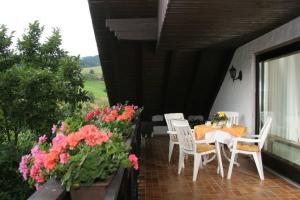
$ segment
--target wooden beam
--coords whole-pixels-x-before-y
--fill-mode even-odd
[[[106,27],[108,27],[110,31],[114,32],[116,36],[119,40],[134,40],[141,41],[156,40],[157,34],[157,18],[132,18],[128,19],[106,19],[105,21]]]

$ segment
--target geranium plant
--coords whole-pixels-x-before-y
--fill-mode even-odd
[[[115,132],[120,133],[124,136],[128,136],[131,132],[132,128],[132,121],[141,113],[142,109],[137,107],[138,106],[124,104],[126,105],[121,104],[117,104],[117,105],[110,107],[102,109],[97,109],[93,111],[86,114],[85,118],[86,122],[91,123],[98,127],[99,128],[105,128],[115,133]]]
[[[67,132],[67,124],[63,123],[59,128],[54,125],[52,129],[53,136],[52,140],[48,140],[46,136],[42,136],[32,149],[30,154],[23,156],[20,163],[19,170],[25,180],[26,180],[37,189],[47,180],[53,177],[60,180],[68,191],[72,187],[77,187],[83,184],[88,185],[98,181],[104,180],[114,173],[120,166],[125,167],[134,167],[137,171],[138,167],[138,158],[133,154],[129,154],[129,147],[127,147],[122,136],[118,133],[107,130],[101,129],[93,124],[84,125],[78,130],[74,132]]]

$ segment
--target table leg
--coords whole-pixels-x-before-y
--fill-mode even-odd
[[[205,155],[203,164],[204,166],[208,163],[212,161],[216,158],[216,155],[214,155],[210,158],[209,159],[209,155]]]
[[[222,144],[221,145],[221,149],[223,154],[227,161],[228,160],[230,163],[230,159],[227,155],[225,151],[225,147],[224,146],[226,145]],[[237,156],[236,156],[234,164],[238,166],[239,168],[240,165],[237,161]]]
[[[216,151],[218,162],[218,166],[217,173],[220,172],[222,179],[224,176],[224,174],[222,160],[221,155],[219,142],[217,140],[215,143],[216,149],[217,153]]]

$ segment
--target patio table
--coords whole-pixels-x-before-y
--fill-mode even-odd
[[[222,143],[221,147],[224,157],[230,162],[230,158],[226,155],[224,147],[224,143],[225,144],[230,148],[233,144],[234,138],[239,137],[241,137],[245,135],[247,130],[245,126],[237,125],[230,127],[216,128],[211,126],[203,125],[198,125],[194,127],[194,131],[196,140],[199,140],[204,139],[208,141],[217,141],[217,143]],[[221,170],[221,174],[222,178],[224,176],[222,163],[221,161],[220,172]],[[205,162],[206,163],[210,162],[215,158],[213,156],[213,158]],[[236,161],[235,164],[239,166],[239,165]],[[218,151],[220,151],[219,148]]]
[[[233,125],[235,126],[231,127],[215,128],[211,126],[203,125],[198,125],[194,127],[195,135],[196,140],[199,140],[203,138],[206,134],[206,133],[214,131],[221,131],[227,133],[228,133],[234,137],[241,137],[245,135],[247,130],[245,126],[237,125]]]

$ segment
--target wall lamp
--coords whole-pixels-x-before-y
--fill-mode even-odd
[[[239,79],[241,82],[242,78],[242,72],[240,69],[238,76],[236,77],[237,72],[236,67],[235,69],[233,65],[232,65],[229,71],[230,75],[230,76],[232,79],[234,81]]]

